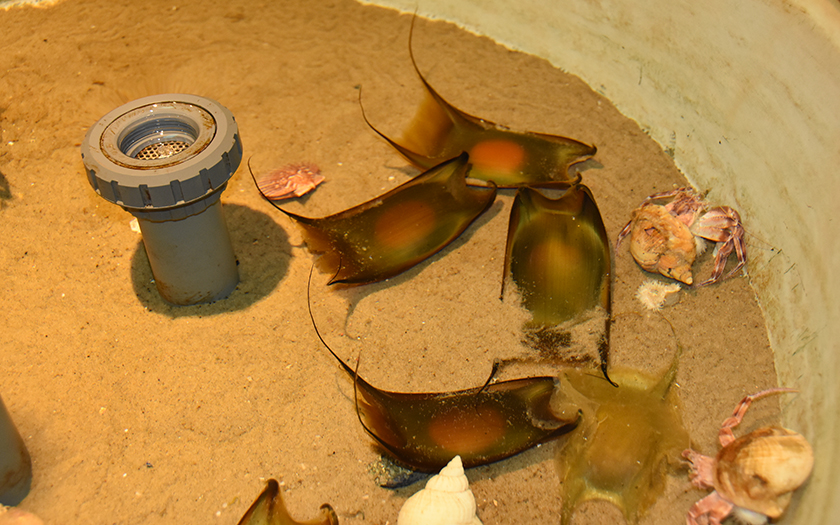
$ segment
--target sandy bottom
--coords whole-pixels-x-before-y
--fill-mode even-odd
[[[370,199],[417,173],[363,123],[359,108],[359,85],[370,120],[394,137],[409,120],[422,92],[407,55],[410,16],[345,0],[323,1],[177,3],[97,0],[0,12],[0,117],[3,121],[0,148],[0,267],[4,270],[0,323],[0,392],[33,455],[33,489],[21,506],[42,516],[48,524],[236,523],[270,477],[281,479],[292,514],[304,520],[329,501],[344,523],[394,523],[403,500],[422,485],[392,491],[378,487],[368,470],[379,454],[356,420],[345,377],[317,340],[306,312],[307,277],[312,261],[295,226],[260,197],[243,165],[222,197],[242,280],[230,298],[210,305],[171,308],[157,294],[140,237],[129,228],[130,214],[97,196],[86,181],[78,147],[89,127],[112,108],[141,96],[169,92],[193,93],[218,100],[236,115],[245,151],[258,173],[292,162],[316,162],[328,179],[315,193],[288,207],[308,216],[324,216]],[[324,286],[328,276],[315,274],[312,304],[325,340],[350,362],[363,352],[362,373],[374,386],[401,391],[447,391],[481,385],[494,359],[528,356],[520,335],[521,312],[515,302],[498,300],[511,191],[502,191],[493,206],[462,237],[434,258],[387,282],[340,291]],[[599,167],[583,172],[613,239],[644,196],[686,183],[668,155],[604,96],[540,59],[509,50],[444,23],[418,20],[414,44],[419,66],[444,97],[463,110],[515,128],[567,135],[597,146]],[[677,379],[685,424],[697,449],[715,452],[717,427],[743,395],[774,385],[775,371],[761,313],[747,279],[739,276],[714,286],[684,293],[680,303],[664,311],[684,348]],[[508,460],[468,471],[484,523],[558,522],[560,484],[553,462],[557,443],[548,443]],[[665,321],[645,313],[632,295],[646,276],[623,249],[615,260],[613,364],[658,375],[668,367],[677,345]],[[668,478],[667,489],[642,522],[676,524],[701,493],[691,488],[685,470]],[[579,509],[574,523],[602,523],[620,516],[609,503],[588,503]],[[772,419],[778,400],[758,406],[745,429]],[[535,366],[506,370],[501,379],[523,373],[558,374],[557,367]],[[708,254],[699,263],[701,279],[712,270]]]

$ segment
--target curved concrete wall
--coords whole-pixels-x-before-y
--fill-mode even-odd
[[[784,424],[805,434],[818,455],[811,481],[786,516],[786,523],[833,523],[840,514],[840,307],[840,220],[837,216],[840,198],[840,3],[836,0],[709,0],[702,2],[655,0],[644,2],[536,0],[380,0],[371,3],[456,23],[467,30],[490,37],[505,46],[539,56],[587,81],[666,148],[692,183],[700,189],[711,189],[710,200],[739,209],[750,234],[749,274],[764,310],[781,384],[798,387],[803,392],[784,407]]]

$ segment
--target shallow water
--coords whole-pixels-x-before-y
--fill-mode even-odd
[[[167,92],[189,92],[219,100],[235,114],[247,157],[258,173],[292,162],[316,162],[328,181],[290,209],[313,217],[339,211],[394,187],[416,173],[362,122],[358,104],[360,85],[368,118],[387,134],[396,135],[412,115],[422,89],[407,57],[408,15],[340,0],[251,3],[232,1],[183,6],[165,2],[63,2],[48,8],[18,8],[0,13],[1,171],[9,190],[0,192],[0,263],[5,277],[0,354],[0,391],[34,458],[34,479],[30,495],[21,505],[52,523],[236,523],[270,476],[281,479],[292,515],[306,519],[325,501],[333,505],[343,523],[394,523],[401,504],[418,486],[392,491],[377,487],[367,468],[378,456],[355,416],[340,370],[319,344],[306,314],[306,280],[312,260],[293,224],[260,198],[244,166],[235,174],[222,198],[243,281],[229,299],[210,305],[176,308],[164,304],[155,290],[139,236],[129,228],[130,214],[96,196],[86,181],[78,148],[88,127],[112,108],[142,96]],[[325,276],[315,276],[312,304],[325,340],[348,361],[362,353],[361,374],[379,388],[409,391],[455,390],[483,383],[494,359],[528,356],[518,333],[523,315],[515,301],[498,301],[511,192],[503,190],[493,207],[443,253],[388,282],[342,291],[324,288]],[[512,51],[448,25],[417,20],[414,45],[418,64],[438,91],[458,108],[515,128],[566,135],[597,145],[600,167],[584,171],[584,182],[592,189],[612,239],[644,196],[686,183],[665,152],[603,96],[540,59]],[[747,279],[740,277],[682,295],[680,303],[664,311],[685,350],[677,377],[686,425],[700,451],[715,452],[717,427],[743,395],[774,385],[775,373],[763,319]],[[559,483],[553,467],[554,442],[505,461],[468,472],[484,524],[559,521]],[[676,345],[667,323],[644,312],[632,296],[645,277],[624,248],[615,259],[612,364],[657,373],[667,368]],[[690,488],[685,473],[673,478],[643,523],[677,523],[702,493]],[[601,523],[618,513],[607,504],[590,503],[580,508],[575,523]],[[771,420],[780,401],[770,399],[750,412],[745,431]],[[548,371],[536,364],[507,369],[503,377]],[[702,261],[701,279],[712,269],[709,254]]]

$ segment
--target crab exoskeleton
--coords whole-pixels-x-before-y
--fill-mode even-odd
[[[732,416],[724,421],[719,432],[719,440],[722,447],[715,457],[705,456],[691,449],[686,450],[681,454],[689,461],[691,470],[690,479],[695,488],[714,489],[712,493],[695,503],[688,512],[686,520],[687,525],[720,525],[723,519],[730,515],[736,516],[739,522],[754,525],[761,525],[781,516],[791,501],[792,493],[806,481],[813,467],[814,456],[811,446],[803,436],[793,431],[776,426],[761,428],[736,439],[732,429],[740,423],[752,402],[769,394],[781,392],[796,392],[787,388],[773,388],[745,397],[737,406]]]
[[[693,284],[691,268],[698,253],[702,253],[706,240],[717,243],[714,268],[710,277],[696,286],[704,286],[722,280],[728,258],[734,250],[738,261],[737,266],[727,274],[727,279],[743,268],[747,260],[744,229],[738,212],[727,206],[711,207],[701,194],[691,188],[683,187],[671,191],[654,194],[646,198],[638,208],[633,211],[631,219],[620,232],[616,245],[616,250],[627,235],[631,236],[631,254],[643,269],[661,274],[689,285]],[[666,199],[671,199],[664,205],[655,203]]]

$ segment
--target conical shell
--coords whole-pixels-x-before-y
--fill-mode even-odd
[[[460,456],[456,456],[453,460],[436,475],[429,479],[424,489],[411,496],[405,503],[399,513],[397,525],[481,525],[479,518],[475,515],[476,509],[475,499],[468,485],[468,481],[464,473]]]
[[[20,509],[12,507],[6,507],[0,504],[0,525],[44,525],[43,521],[35,515]]]
[[[778,427],[770,427],[757,430],[736,440],[725,447],[718,453],[714,484],[715,489],[722,497],[736,505],[773,518],[779,517],[788,506],[793,491],[803,484],[809,476],[813,466],[813,450],[804,437],[795,432]]]
[[[634,211],[632,215],[632,222],[630,252],[641,268],[651,272],[656,272],[689,285],[693,283],[691,267],[696,257],[696,246],[694,236],[686,225],[676,218],[663,205],[646,204]]]

